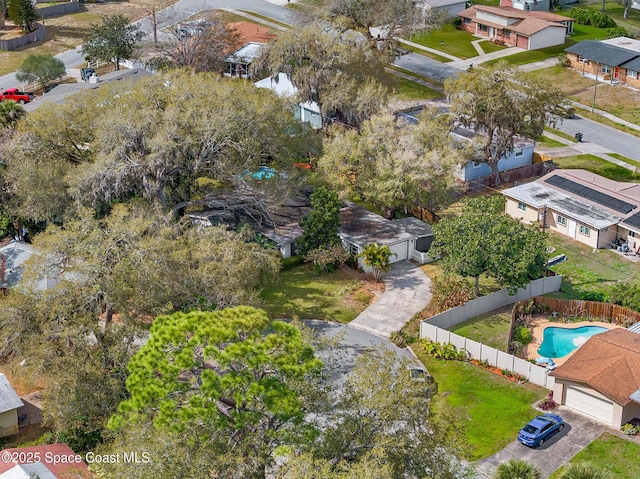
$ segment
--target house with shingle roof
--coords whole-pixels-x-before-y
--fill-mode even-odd
[[[42,479],[87,479],[93,477],[82,457],[76,453],[65,443],[52,444],[15,448],[4,449],[1,451],[3,460],[0,461],[0,479],[28,479],[35,477]]]
[[[226,24],[241,36],[242,47],[234,52],[230,53],[225,59],[225,64],[223,72],[225,76],[248,78],[251,76],[250,65],[260,53],[263,46],[276,38],[276,36],[270,28],[265,27],[249,22],[244,21]]]
[[[610,248],[625,242],[630,249],[635,251],[640,248],[640,185],[636,183],[617,182],[583,170],[577,169],[565,170],[559,169],[551,172],[535,181],[503,190],[502,194],[506,197],[506,212],[511,216],[527,224],[536,224],[547,229],[569,237],[594,248]]]
[[[23,406],[24,404],[9,382],[7,378],[4,374],[0,373],[0,437],[3,437],[15,434],[19,431],[17,409]]]
[[[574,19],[549,12],[541,11],[525,11],[510,7],[497,7],[481,5],[475,5],[462,11],[458,15],[462,20],[460,28],[468,31],[475,35],[485,37],[494,42],[510,46],[515,46],[528,50],[534,50],[552,46],[564,44],[568,35],[573,32]]]
[[[582,413],[598,419],[617,428],[635,418],[640,418],[640,335],[622,328],[618,328],[591,337],[568,360],[549,374],[556,379],[553,396],[555,401]]]
[[[640,41],[625,37],[618,37],[602,41],[590,40],[585,40],[565,49],[570,66],[586,75],[596,75],[603,81],[610,81],[614,83],[621,83],[636,88],[640,88]]]

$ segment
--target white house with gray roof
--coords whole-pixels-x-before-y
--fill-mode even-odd
[[[507,200],[506,211],[509,215],[525,223],[538,225],[569,237],[594,248],[610,248],[625,242],[634,252],[640,249],[640,184],[617,182],[586,171],[587,170],[555,170],[533,182],[516,186],[502,191]]]
[[[18,433],[19,428],[18,421],[17,409],[24,405],[22,401],[13,388],[4,374],[0,373],[0,438]]]

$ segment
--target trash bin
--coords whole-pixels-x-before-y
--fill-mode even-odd
[[[581,133],[576,133],[575,136],[576,141],[578,142],[582,142],[583,136],[583,134]]]

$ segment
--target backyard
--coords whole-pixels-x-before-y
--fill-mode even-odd
[[[607,433],[603,433],[602,435],[592,442],[569,461],[569,464],[585,461],[596,466],[602,467],[609,472],[612,479],[637,479],[640,475],[640,463],[638,459],[640,456],[640,443],[636,442]],[[552,474],[548,479],[559,479],[566,467],[564,466]]]
[[[478,316],[449,328],[450,331],[459,335],[479,342],[489,346],[503,351],[507,351],[510,327],[511,323],[511,311],[514,305],[509,305],[504,307]]]
[[[368,306],[374,297],[374,292],[381,292],[383,288],[382,284],[358,278],[342,269],[338,269],[328,274],[319,276],[312,273],[308,265],[301,265],[294,268],[281,272],[276,280],[268,287],[264,289],[260,296],[261,303],[259,307],[265,309],[271,318],[289,318],[295,316],[305,319],[322,319],[345,323],[351,321],[363,310]]]

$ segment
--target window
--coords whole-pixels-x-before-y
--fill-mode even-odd
[[[488,27],[485,25],[479,25],[480,32],[481,31],[488,31]]]
[[[583,225],[580,225],[579,230],[580,233],[586,236],[589,236],[590,234],[590,229],[587,227]]]
[[[566,226],[567,222],[567,221],[566,217],[560,216],[562,215],[557,215],[557,223],[561,225]]]
[[[601,69],[602,73],[609,74],[611,71],[611,67],[608,65],[602,65]]]
[[[627,70],[627,76],[631,78],[637,79],[638,77],[638,72],[633,70]]]
[[[522,148],[520,148],[515,150],[515,157],[522,157],[524,154],[524,149]]]
[[[518,202],[518,209],[522,211],[526,211],[526,204],[522,202]]]
[[[503,29],[502,34],[507,37],[510,36],[511,31],[507,29]]]
[[[633,237],[635,237],[635,232],[633,231],[629,231],[628,236]]]
[[[349,252],[350,254],[355,256],[356,255],[359,253],[357,245],[349,243]]]
[[[590,61],[581,56],[578,56],[578,62],[581,63],[589,64],[590,62]]]
[[[469,18],[464,18],[464,22],[465,24],[469,24],[471,23],[471,19]]]

